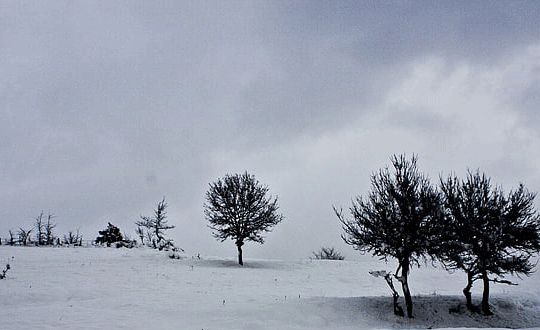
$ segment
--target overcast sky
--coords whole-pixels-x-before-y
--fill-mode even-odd
[[[203,214],[204,197],[209,183],[229,173],[249,172],[270,188],[270,194],[277,197],[285,220],[269,233],[263,246],[247,243],[244,257],[302,258],[324,245],[336,246],[345,255],[353,257],[357,253],[340,241],[341,228],[331,206],[349,208],[352,197],[370,192],[370,174],[387,165],[392,154],[418,154],[420,168],[436,183],[440,174],[464,176],[468,168],[482,170],[507,191],[523,182],[532,192],[540,191],[540,3],[536,1],[84,1],[0,1],[0,237],[7,238],[9,229],[30,228],[40,211],[55,213],[58,235],[80,228],[85,239],[94,239],[109,221],[135,238],[135,221],[142,215],[149,215],[164,196],[169,204],[170,237],[189,254],[235,256],[236,248],[231,240],[221,244],[212,237]]]

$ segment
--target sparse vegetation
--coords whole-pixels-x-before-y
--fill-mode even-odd
[[[51,220],[55,217],[50,212],[46,217],[43,211],[36,217],[34,228],[36,231],[36,242],[35,240],[36,245],[53,245],[55,240],[53,230],[56,226],[56,224],[53,224]]]
[[[66,234],[63,237],[62,244],[78,246],[82,246],[82,242],[83,238],[81,234],[80,233],[80,229],[77,229],[76,232],[70,231]],[[97,243],[97,238],[96,241]]]
[[[315,259],[326,260],[344,260],[345,258],[333,247],[323,247],[318,251],[313,253]]]
[[[140,220],[136,221],[135,223],[138,227],[136,231],[141,241],[141,244],[144,244],[144,239],[145,237],[143,228],[146,228],[147,245],[160,250],[176,249],[171,239],[165,238],[165,231],[176,227],[168,224],[166,208],[167,209],[168,205],[163,197],[162,201],[158,202],[157,208],[154,211],[154,216],[149,217],[147,216],[140,216]]]
[[[30,235],[32,231],[32,229],[26,230],[22,228],[19,228],[19,230],[17,233],[18,237],[18,241],[20,245],[27,246],[31,241],[31,237]]]

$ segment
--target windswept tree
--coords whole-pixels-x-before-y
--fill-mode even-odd
[[[140,216],[140,220],[136,221],[135,223],[139,228],[144,226],[147,230],[147,244],[151,244],[155,248],[162,249],[171,247],[175,248],[171,240],[165,238],[165,231],[176,227],[168,224],[166,207],[168,207],[164,197],[158,204],[153,216]],[[137,231],[142,240],[143,235],[140,235],[142,228]]]
[[[437,241],[437,220],[441,213],[441,201],[440,195],[432,185],[427,177],[419,172],[417,166],[417,157],[413,156],[411,160],[407,160],[404,155],[398,156],[394,155],[391,159],[394,170],[392,174],[387,167],[372,175],[371,180],[372,189],[366,198],[358,197],[354,200],[350,209],[352,219],[347,219],[341,210],[334,209],[343,226],[344,233],[342,237],[346,243],[362,253],[370,253],[386,261],[389,257],[397,259],[398,266],[394,276],[401,283],[406,305],[408,317],[412,317],[412,300],[408,282],[409,273],[412,265],[419,265],[421,261],[426,259],[430,244]],[[394,295],[394,313],[398,312],[397,299]]]
[[[483,280],[483,291],[481,309],[484,314],[490,315],[489,298],[490,281],[500,283],[513,284],[509,281],[500,279],[506,274],[530,275],[535,265],[530,261],[532,254],[540,251],[540,221],[533,204],[535,194],[528,192],[522,184],[515,190],[505,195],[501,188],[492,186],[489,178],[477,171],[473,173],[469,171],[466,180],[460,180],[456,177],[449,177],[446,181],[441,178],[440,186],[444,196],[446,215],[443,243],[439,248],[439,258],[448,269],[462,269],[467,275],[467,285],[463,291],[468,309],[474,311],[478,309],[472,304],[471,289],[476,280]]]
[[[273,227],[283,220],[283,215],[278,213],[277,197],[273,198],[267,194],[269,190],[268,186],[263,185],[251,175],[246,172],[242,174],[228,175],[209,185],[210,187],[206,194],[206,201],[204,205],[204,213],[215,238],[223,242],[229,238],[235,242],[238,252],[238,264],[243,265],[242,247],[246,241],[252,241],[263,244],[264,240],[262,233],[271,231]]]

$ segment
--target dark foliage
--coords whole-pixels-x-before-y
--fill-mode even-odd
[[[278,208],[277,199],[267,195],[269,188],[263,185],[251,175],[246,172],[243,174],[227,175],[222,179],[210,184],[210,187],[206,194],[206,202],[204,206],[204,215],[209,222],[209,226],[213,231],[213,236],[222,242],[229,238],[235,241],[238,251],[238,263],[243,266],[242,247],[246,240],[264,244],[263,232],[270,232],[274,226],[283,220],[283,216],[277,212]]]
[[[476,310],[471,301],[471,289],[474,281],[481,279],[484,283],[482,305],[482,312],[487,315],[491,314],[489,303],[489,281],[511,284],[511,282],[501,279],[506,273],[530,275],[534,267],[530,260],[532,254],[540,251],[540,222],[533,205],[535,194],[530,193],[521,185],[506,196],[501,188],[492,186],[489,178],[477,171],[476,173],[469,172],[466,179],[462,181],[452,176],[445,181],[441,178],[440,183],[446,210],[443,235],[443,242],[439,247],[438,255],[447,269],[463,269],[467,274],[468,280],[467,285],[463,291],[469,310]]]
[[[107,246],[111,246],[112,243],[118,242],[123,240],[123,238],[120,229],[109,222],[108,226],[105,230],[99,231],[99,236],[95,239],[96,244],[107,244]]]
[[[63,237],[62,244],[73,245],[78,246],[82,246],[82,240],[83,238],[81,234],[79,229],[78,228],[76,232],[70,231],[66,234]],[[95,243],[108,243],[105,241],[101,242],[103,241],[98,242],[97,238]],[[99,231],[100,235],[104,231]],[[111,243],[107,244],[110,245],[110,244]]]
[[[353,219],[346,219],[341,210],[334,209],[343,226],[344,233],[342,237],[344,241],[362,253],[370,253],[385,260],[391,257],[397,259],[398,267],[394,276],[401,282],[406,304],[408,317],[412,317],[412,300],[408,284],[408,277],[411,265],[419,265],[420,261],[425,260],[431,244],[438,243],[437,231],[438,218],[442,213],[440,195],[425,176],[417,170],[417,159],[414,155],[411,160],[407,160],[405,156],[392,156],[393,174],[388,168],[382,169],[371,177],[372,188],[367,198],[356,197],[350,210]]]
[[[315,252],[313,252],[315,259],[326,260],[344,260],[344,256],[343,256],[333,247],[322,247],[319,251]]]

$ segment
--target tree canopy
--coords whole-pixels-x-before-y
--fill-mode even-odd
[[[343,226],[344,233],[342,237],[346,243],[363,253],[369,252],[386,260],[389,256],[398,260],[398,266],[395,276],[402,284],[406,302],[408,317],[412,317],[412,303],[407,278],[412,264],[417,264],[425,257],[436,232],[437,218],[441,213],[440,195],[432,185],[427,177],[418,171],[417,164],[417,157],[413,156],[411,160],[406,159],[405,155],[395,156],[391,159],[394,171],[390,172],[388,167],[372,175],[371,182],[372,188],[366,199],[359,196],[354,200],[350,210],[352,219],[347,219],[341,210],[334,209]],[[397,275],[401,268],[401,276]]]
[[[206,194],[206,201],[204,205],[204,213],[214,237],[222,242],[230,238],[235,241],[238,251],[238,262],[243,266],[242,249],[244,242],[249,241],[264,243],[263,233],[271,231],[273,227],[283,220],[283,215],[278,213],[277,197],[273,198],[268,194],[269,188],[261,183],[252,175],[246,172],[242,174],[226,175],[221,179],[209,184],[209,189]]]
[[[474,281],[481,279],[484,284],[482,304],[482,313],[491,314],[489,306],[489,281],[511,283],[501,279],[506,274],[530,274],[535,266],[530,260],[532,253],[540,251],[540,222],[533,205],[535,194],[528,192],[522,184],[515,190],[506,195],[501,188],[492,186],[489,178],[478,171],[474,173],[469,171],[465,180],[460,180],[455,176],[439,182],[443,193],[446,212],[442,241],[439,247],[438,256],[447,268],[464,270],[468,276],[468,283],[463,291],[467,301],[467,307],[472,310],[476,309],[472,304],[470,291]]]

